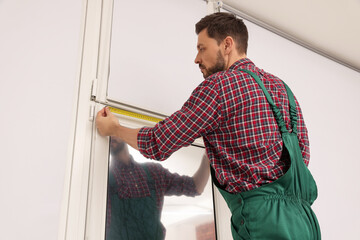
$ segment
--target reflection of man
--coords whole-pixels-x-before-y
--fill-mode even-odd
[[[135,161],[129,153],[127,144],[122,141],[118,138],[112,137],[111,140],[110,151],[112,158],[109,176],[107,218],[106,239],[109,240],[117,239],[136,240],[151,239],[153,240],[164,239],[165,235],[165,229],[160,221],[161,212],[164,200],[164,196],[177,195],[195,196],[202,193],[209,177],[209,163],[205,154],[198,170],[193,177],[185,176],[181,176],[176,173],[171,173],[166,169],[157,163],[146,163],[140,164]]]

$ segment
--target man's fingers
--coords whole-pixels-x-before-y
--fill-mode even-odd
[[[110,114],[108,113],[111,113],[109,109],[107,108],[109,107],[104,107],[104,108],[100,110],[97,114],[97,117],[106,117]]]
[[[105,110],[106,116],[107,116],[111,115],[111,111],[110,111],[109,107],[105,107],[104,110],[105,108],[104,112]]]

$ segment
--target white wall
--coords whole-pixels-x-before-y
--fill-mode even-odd
[[[58,228],[69,142],[71,125],[73,119],[74,99],[80,55],[80,30],[82,18],[82,0],[64,0],[60,1],[50,0],[36,0],[32,1],[16,0],[0,0],[0,9],[0,141],[0,190],[1,194],[0,203],[0,239],[12,240],[25,239],[48,240],[57,239]]]

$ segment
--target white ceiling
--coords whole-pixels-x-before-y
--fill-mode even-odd
[[[299,1],[277,0],[223,0],[223,8],[227,10],[232,8],[238,10],[240,17],[264,26],[277,33],[291,39],[296,42],[345,65],[355,70],[360,72],[360,0],[309,0]]]

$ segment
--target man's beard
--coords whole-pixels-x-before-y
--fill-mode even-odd
[[[211,67],[208,69],[205,68],[205,70],[203,74],[204,78],[206,78],[213,74],[218,72],[226,70],[225,69],[225,62],[223,56],[221,54],[220,49],[217,54],[217,57],[215,65],[212,67]],[[199,66],[202,67],[202,65]]]
[[[118,155],[124,148],[126,143],[122,142],[120,143],[119,143],[114,146],[115,145],[111,146],[110,147],[110,154],[114,157]]]

